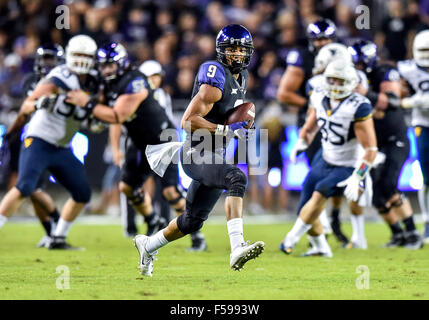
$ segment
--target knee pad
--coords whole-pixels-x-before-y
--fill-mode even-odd
[[[140,189],[137,189],[133,190],[133,192],[132,196],[127,198],[129,204],[137,206],[143,203],[144,201],[144,190]]]
[[[402,194],[400,194],[400,197],[396,200],[391,203],[391,207],[395,207],[396,208],[402,206],[404,202],[404,195]]]
[[[391,207],[387,207],[384,205],[382,206],[377,206],[378,213],[381,215],[388,214],[389,210],[390,212]]]
[[[232,196],[239,197],[243,198],[246,188],[247,182],[247,178],[245,174],[239,169],[235,167],[234,168],[227,172],[225,178],[225,183],[227,187],[227,196]]]
[[[203,225],[204,221],[204,219],[194,216],[190,215],[187,211],[184,214],[180,215],[177,219],[177,225],[180,231],[185,234],[189,234],[193,232],[195,232],[201,229]]]
[[[83,203],[87,203],[90,201],[91,197],[91,190],[89,186],[88,187],[84,187],[77,191],[72,194],[72,199],[76,202]]]
[[[180,200],[185,198],[185,194],[184,196],[182,189],[181,191],[176,185],[175,188],[175,189],[178,194],[179,195],[175,198],[170,200],[168,200],[168,202],[170,205],[174,205],[178,203]]]

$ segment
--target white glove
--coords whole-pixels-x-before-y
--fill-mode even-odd
[[[297,155],[301,152],[305,151],[308,147],[308,146],[307,142],[303,139],[299,138],[294,146],[291,151],[290,155],[290,159],[291,163],[295,164],[296,162]]]
[[[337,184],[337,187],[345,187],[344,195],[348,200],[353,201],[357,201],[359,198],[360,182],[365,179],[366,174],[370,171],[372,164],[364,160],[362,160],[360,164],[356,167],[351,176]]]
[[[419,92],[410,97],[407,97],[401,100],[401,106],[406,109],[415,107],[416,108],[429,108],[429,94],[423,94]]]
[[[344,195],[348,200],[353,201],[357,201],[359,197],[359,193],[361,178],[356,174],[354,173],[346,179],[342,181],[337,184],[337,187],[346,187],[344,191]]]
[[[379,151],[380,152],[377,152],[376,156],[373,162],[372,167],[375,168],[381,164],[383,164],[384,163],[386,159],[386,155],[383,153]]]

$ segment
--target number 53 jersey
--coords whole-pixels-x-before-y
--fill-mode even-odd
[[[325,95],[325,91],[321,90],[315,90],[310,97],[310,105],[316,110],[317,124],[320,129],[322,136],[322,141],[323,157],[326,162],[335,166],[354,167],[362,155],[361,147],[355,136],[354,129],[354,122],[366,120],[372,116],[372,110],[370,102],[367,98],[357,93],[353,93],[349,96],[338,102],[333,102],[330,98]]]
[[[67,91],[80,89],[93,93],[97,93],[97,84],[95,78],[88,73],[84,84],[81,84],[76,74],[72,73],[65,64],[55,67],[46,77],[47,80],[52,82],[58,89],[58,96],[56,101],[52,108],[48,109],[41,109],[36,111],[29,123],[27,131],[27,136],[37,137],[53,145],[61,147],[68,147],[70,141],[74,135],[80,128],[82,122],[89,117],[91,112],[82,107],[73,105],[65,102]]]

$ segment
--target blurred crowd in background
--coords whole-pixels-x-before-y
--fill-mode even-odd
[[[285,61],[288,51],[297,46],[306,46],[306,26],[320,17],[328,18],[336,23],[338,39],[348,45],[356,39],[363,38],[375,41],[379,48],[380,57],[385,60],[397,61],[411,57],[411,43],[416,32],[429,27],[429,0],[285,0],[281,1],[247,0],[216,1],[202,0],[0,0],[0,123],[9,123],[16,114],[9,111],[19,109],[24,96],[21,85],[25,74],[32,71],[35,49],[44,43],[58,43],[64,47],[72,36],[83,33],[93,37],[99,46],[111,40],[121,42],[127,48],[133,62],[137,65],[148,59],[154,59],[160,62],[165,72],[163,87],[173,97],[173,110],[181,111],[184,104],[174,103],[180,99],[190,99],[195,75],[201,62],[215,58],[215,38],[219,30],[229,23],[239,23],[247,27],[254,37],[255,53],[249,66],[250,76],[247,98],[252,101],[261,101],[257,105],[258,112],[276,101],[278,84],[286,66]],[[280,144],[284,139],[283,130],[275,129],[286,125],[279,120],[281,115],[295,114],[295,108],[286,106],[276,107],[268,116],[259,118],[261,126],[270,128],[270,142]],[[355,23],[357,15],[356,9],[361,4],[370,8],[370,29],[357,29]],[[60,29],[55,26],[62,11],[55,11],[61,4],[69,7],[69,28]],[[272,202],[268,194],[267,206]]]

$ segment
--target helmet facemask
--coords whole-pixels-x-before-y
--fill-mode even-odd
[[[224,43],[226,44],[221,44],[216,48],[218,59],[220,62],[229,68],[232,74],[237,74],[248,67],[254,50],[253,45],[245,44],[234,44]]]

